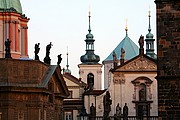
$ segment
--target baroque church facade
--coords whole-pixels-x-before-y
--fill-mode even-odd
[[[143,41],[141,45],[140,43],[140,48],[130,39],[127,32],[128,32],[127,25],[125,29],[126,31],[126,36],[110,54],[103,62],[104,68],[104,85],[109,91],[111,95],[112,103],[111,107],[112,107],[110,114],[112,116],[116,114],[116,105],[117,107],[118,103],[122,110],[123,109],[123,108],[126,103],[129,108],[129,116],[156,116],[158,115],[157,106],[158,106],[157,102],[157,83],[155,78],[157,74],[157,69],[156,56],[154,52],[154,43],[155,39],[152,38],[154,37],[151,32],[150,17],[151,17],[149,12],[149,22],[148,33],[146,36],[145,42],[146,48],[146,54],[144,54],[144,38],[142,35],[139,40]],[[124,114],[123,113],[121,110],[121,114]]]
[[[82,63],[78,66],[88,64],[87,70],[86,77],[82,77],[82,73],[86,73],[79,67],[80,75],[85,81],[83,82],[87,83],[87,91],[85,91],[84,100],[84,104],[87,114],[91,114],[90,106],[94,105],[96,109],[96,116],[103,116],[104,109],[103,106],[103,98],[106,94],[105,91],[109,91],[111,96],[112,102],[110,116],[114,116],[116,113],[116,107],[118,103],[122,110],[125,104],[129,107],[129,116],[140,116],[138,117],[147,116],[158,116],[157,82],[155,78],[157,74],[157,65],[156,60],[157,58],[154,52],[154,42],[155,40],[153,35],[151,32],[150,17],[151,17],[149,13],[149,24],[148,33],[145,40],[143,36],[140,37],[141,44],[139,44],[140,48],[130,39],[128,35],[128,30],[126,26],[126,35],[125,37],[103,62],[104,68],[104,85],[105,89],[103,90],[97,89],[96,85],[100,85],[96,81],[100,80],[94,77],[92,85],[89,81],[88,74],[98,61],[97,56],[92,51],[89,57],[87,57],[90,52],[88,45],[94,45],[89,43],[88,39],[94,42],[93,37],[91,33],[90,24],[89,27],[89,33],[86,37],[86,54],[80,57]],[[144,52],[144,41],[146,46],[146,55]],[[94,62],[92,59],[90,58],[94,58]],[[88,90],[92,88],[92,91]],[[123,113],[121,110],[121,116]],[[90,57],[93,55],[95,57]],[[97,74],[92,75],[95,76]]]

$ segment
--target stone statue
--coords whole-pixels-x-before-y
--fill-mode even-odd
[[[52,42],[49,42],[51,43],[47,45],[46,48],[46,56],[49,56],[51,47],[52,46]]]
[[[119,116],[121,115],[121,107],[119,106],[119,102],[116,107],[116,115]]]
[[[11,58],[10,48],[11,42],[8,38],[5,42],[5,58]]]
[[[140,49],[142,49],[144,46],[144,37],[141,35],[138,42],[139,42]]]
[[[113,51],[113,57],[114,69],[117,68],[117,57],[115,51]]]
[[[139,89],[139,100],[141,101],[145,101],[146,99],[145,95],[145,91],[143,87],[140,91]]]
[[[93,107],[93,102],[90,108],[90,120],[95,120],[96,118],[96,109],[94,105]]]
[[[57,56],[58,58],[57,66],[58,64],[59,66],[62,60],[62,59],[61,55],[63,54],[61,54]]]
[[[46,55],[44,59],[44,62],[50,65],[51,60],[49,56],[51,47],[52,46],[52,42],[49,42],[51,43],[47,45],[46,48]]]
[[[39,60],[39,58],[38,54],[40,50],[39,46],[40,44],[41,43],[36,43],[35,46],[35,52],[34,50],[35,56],[35,60]]]
[[[123,115],[125,120],[129,119],[128,118],[128,107],[126,102],[125,105],[123,108]]]
[[[103,120],[110,120],[109,114],[111,110],[111,106],[112,102],[109,91],[107,91],[106,94],[103,99],[104,112],[103,115]]]
[[[114,116],[114,120],[120,120],[121,118],[120,119],[121,113],[121,107],[119,106],[119,102],[116,107],[116,114]]]
[[[115,51],[113,51],[113,60],[116,61],[117,59],[117,57]]]
[[[125,51],[122,47],[121,49],[121,59],[124,59],[125,53]]]

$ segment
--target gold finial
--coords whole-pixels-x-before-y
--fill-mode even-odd
[[[128,31],[128,29],[127,25],[128,19],[126,17],[126,24],[125,31]]]
[[[68,54],[68,45],[67,47],[67,56]]]
[[[151,14],[150,8],[150,4],[149,6],[149,15],[147,16],[151,17],[150,12]]]
[[[89,3],[89,17],[91,14],[91,5]]]

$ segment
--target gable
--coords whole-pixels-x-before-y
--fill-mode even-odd
[[[143,56],[139,56],[134,59],[126,63],[122,66],[118,67],[115,71],[157,71],[157,64],[153,61],[147,57]]]
[[[44,82],[44,87],[51,91],[55,93],[59,96],[65,98],[69,96],[69,94],[67,86],[63,77],[61,73],[60,67],[58,66],[51,66],[53,65],[50,66],[51,70],[53,70],[53,71],[48,73],[51,75],[47,75],[45,79],[43,80],[47,82]]]

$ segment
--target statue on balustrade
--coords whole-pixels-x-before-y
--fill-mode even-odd
[[[109,114],[111,110],[111,106],[112,102],[111,97],[109,91],[107,91],[106,94],[103,99],[104,112],[103,115],[103,120],[110,120]]]

